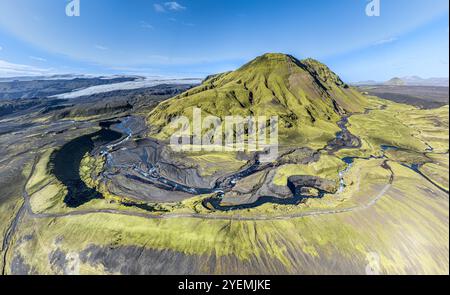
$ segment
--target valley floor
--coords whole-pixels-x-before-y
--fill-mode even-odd
[[[436,109],[424,110],[371,97],[371,108],[364,113],[352,114],[341,131],[348,134],[347,141],[312,142],[304,146],[281,145],[279,158],[274,165],[256,165],[254,155],[211,153],[172,155],[161,142],[144,139],[145,127],[138,115],[126,113],[56,120],[50,120],[38,112],[26,117],[13,117],[1,120],[5,133],[0,133],[0,221],[1,256],[0,265],[4,274],[366,274],[449,274],[449,217],[448,170],[449,164],[448,105]],[[320,198],[308,197],[293,203],[285,202],[293,197],[287,185],[288,178],[296,175],[309,175],[336,185]],[[110,131],[126,134],[119,140],[103,141],[99,135],[99,122],[118,121],[111,123]],[[77,156],[70,148],[80,151],[77,139],[93,133],[91,149]],[[266,202],[255,206],[241,206],[257,202],[261,196],[270,196],[284,202]],[[219,196],[221,205],[235,210],[219,210],[210,201]],[[71,153],[56,162],[62,147],[67,147]],[[84,196],[83,200],[74,205],[67,196]],[[62,160],[65,173],[57,173]],[[223,192],[216,192],[213,186],[218,183]],[[251,173],[238,173],[250,169]]]

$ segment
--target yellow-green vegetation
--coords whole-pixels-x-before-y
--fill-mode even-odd
[[[235,152],[225,152],[221,153],[217,152],[210,152],[206,153],[202,152],[191,152],[187,153],[185,158],[183,158],[186,164],[190,164],[199,168],[198,170],[201,176],[210,176],[215,174],[219,172],[232,172],[237,171],[246,164],[246,161],[238,160]]]
[[[226,212],[215,212],[209,213],[209,215],[232,216],[279,218],[288,218],[313,214],[320,214],[325,212],[334,213],[366,206],[379,197],[380,192],[388,186],[391,175],[390,171],[381,167],[384,160],[376,159],[371,160],[355,160],[351,168],[344,174],[345,188],[335,194],[326,194],[321,198],[309,198],[299,205],[283,205],[267,203],[255,208],[245,210]],[[281,180],[280,185],[286,185],[285,179],[291,175],[297,175],[304,174],[305,170],[300,169],[311,169],[306,166],[294,165],[281,166],[276,176],[278,181]],[[339,167],[343,172],[344,166],[340,160],[334,160],[331,155],[328,160],[323,162],[334,163],[334,169],[314,170],[309,170],[311,175],[338,180],[338,171],[333,171]],[[322,163],[318,163],[316,167],[320,167]]]
[[[448,151],[448,129],[449,107],[445,106],[438,109],[428,110],[421,110],[411,106],[385,101],[385,109],[373,110],[367,114],[354,115],[349,120],[349,131],[363,140],[363,149],[370,150],[372,155],[380,155],[381,145],[388,145],[419,152],[425,152],[431,146],[435,152],[442,151]]]
[[[196,257],[200,261],[210,258],[223,262],[212,264],[199,262],[199,268],[192,271],[212,273],[231,273],[238,270],[242,273],[358,273],[363,274],[368,263],[368,257],[374,253],[380,258],[380,273],[391,274],[447,274],[448,270],[448,197],[411,170],[395,163],[390,163],[396,176],[392,188],[372,206],[339,214],[319,215],[280,221],[239,221],[188,219],[174,219],[152,220],[137,217],[106,214],[92,214],[54,219],[29,220],[27,226],[21,227],[20,236],[32,234],[34,239],[21,241],[16,247],[17,255],[22,255],[30,265],[40,273],[53,273],[48,255],[57,248],[65,253],[76,254],[93,244],[106,247],[133,246],[162,251],[171,250]],[[99,265],[80,261],[79,273],[85,273],[106,271]],[[435,193],[434,197],[429,197],[430,190]],[[229,260],[231,256],[238,260]]]
[[[35,166],[34,173],[30,178],[26,186],[27,193],[30,197],[30,203],[31,207],[34,212],[43,212],[51,210],[60,210],[66,208],[66,207],[63,201],[67,191],[66,187],[59,181],[56,178],[50,171],[51,168],[49,164],[51,156],[54,150],[52,149],[48,149],[41,154]]]
[[[88,153],[86,153],[82,160],[80,164],[80,177],[83,182],[90,188],[94,188],[98,186],[98,177],[103,170],[105,162],[104,156],[98,157],[93,157]]]
[[[432,159],[433,163],[427,163],[420,168],[420,171],[430,179],[436,184],[442,188],[448,191],[449,189],[449,153],[443,155],[437,154],[431,154],[427,156]]]
[[[225,212],[215,211],[204,207],[202,201],[212,195],[197,196],[177,203],[163,203],[157,204],[149,203],[148,205],[154,206],[156,212],[146,212],[150,216],[154,215],[173,216],[182,215],[201,214],[206,217],[254,217],[273,218],[295,216],[299,214],[338,209],[348,209],[357,206],[364,206],[376,197],[378,191],[388,184],[391,174],[388,170],[381,167],[383,160],[375,159],[371,160],[356,160],[351,169],[348,170],[344,176],[346,185],[345,189],[337,194],[328,194],[320,199],[312,198],[299,205],[281,205],[268,203],[251,209]],[[339,172],[346,170],[346,164],[336,157],[324,154],[318,162],[307,165],[284,165],[277,169],[273,182],[275,185],[286,186],[288,177],[294,175],[311,175],[339,182]],[[104,200],[94,200],[78,209],[104,209],[108,208],[119,209],[125,209],[119,202],[132,203],[137,201],[110,194],[104,185],[100,184],[97,188],[110,201],[106,206]],[[126,207],[126,212],[145,212],[139,209]],[[259,173],[248,177],[262,177],[262,173]]]
[[[349,129],[355,134],[362,137],[362,149],[343,149],[336,155],[340,157],[349,156],[365,157],[385,155],[390,160],[408,164],[419,163],[428,163],[422,167],[422,172],[444,188],[448,188],[448,178],[442,177],[446,166],[439,162],[446,162],[438,155],[432,154],[424,155],[422,151],[426,149],[426,145],[414,137],[422,133],[403,124],[396,119],[399,113],[408,110],[418,116],[423,112],[431,116],[432,111],[426,111],[373,98],[369,98],[369,108],[377,109],[384,105],[386,109],[375,110],[363,115],[355,115],[350,118]],[[210,196],[200,196],[177,203],[155,204],[148,204],[157,210],[149,214],[159,215],[172,214],[205,214],[213,216],[278,216],[338,208],[343,209],[358,205],[363,205],[370,201],[374,191],[383,187],[387,182],[390,176],[389,171],[380,167],[384,160],[355,160],[354,166],[345,173],[345,190],[336,195],[326,195],[321,199],[309,199],[303,204],[296,206],[268,204],[252,209],[228,212],[217,212],[206,209],[201,203],[203,199]],[[99,183],[97,177],[103,168],[104,162],[103,157],[92,157],[88,154],[83,158],[80,168],[81,179],[91,188],[95,188],[104,196],[106,200],[94,200],[81,206],[78,210],[111,209],[116,209],[128,212],[146,212],[141,209],[121,206],[121,202],[130,203],[137,202],[122,196],[117,196],[110,193],[105,182]],[[288,177],[295,175],[311,175],[339,182],[339,172],[345,170],[346,164],[335,156],[322,153],[320,159],[307,165],[292,164],[283,165],[276,169],[272,184],[280,186],[286,186]],[[236,171],[246,163],[238,160],[236,153],[200,152],[186,152],[183,164],[199,168],[201,175],[206,176],[225,171]],[[74,211],[63,206],[51,208],[59,202],[61,205],[65,189],[54,183],[34,194],[32,201],[33,208],[43,211],[60,212]],[[48,151],[36,167],[36,175],[32,177],[29,186],[31,187],[45,179],[45,169],[48,163],[44,159],[50,155]],[[409,143],[406,135],[378,131],[383,127],[373,128],[376,124],[384,124],[382,118],[385,114],[389,124],[400,124],[399,130],[406,134],[410,132]],[[379,145],[386,144],[405,148],[408,150],[401,150],[389,149],[383,152]],[[407,149],[417,149],[417,153]],[[437,110],[438,114],[446,108]],[[431,124],[430,118],[425,123]]]
[[[296,175],[307,175],[316,176],[327,179],[336,181],[337,182],[339,178],[339,171],[342,171],[345,167],[346,164],[342,161],[334,156],[326,155],[322,155],[319,161],[313,163],[301,165],[302,164],[292,164],[284,165],[278,168],[274,177],[273,182],[276,185],[282,186],[286,186],[288,177]]]
[[[341,81],[338,76],[324,65],[311,59],[300,61],[290,56],[282,54],[267,54],[259,57],[235,71],[210,77],[201,85],[173,98],[163,102],[150,113],[147,120],[153,131],[150,135],[162,139],[167,139],[175,132],[170,125],[170,120],[178,116],[185,116],[191,119],[194,106],[201,109],[203,118],[211,114],[222,119],[228,116],[278,116],[280,120],[279,131],[281,143],[316,147],[324,144],[333,138],[338,129],[335,123],[339,120],[339,112],[362,112],[367,102],[365,97]]]
[[[44,186],[33,194],[30,203],[33,211],[37,213],[41,213],[57,209],[65,209],[66,207],[63,202],[65,196],[66,196],[67,192],[66,188],[60,183],[52,183]]]
[[[449,180],[440,176],[446,169],[441,164],[431,163],[430,158],[422,154],[431,147],[438,151],[448,149],[448,106],[433,110],[424,110],[359,94],[344,83],[324,65],[311,59],[299,61],[290,56],[279,54],[266,54],[245,65],[236,71],[210,77],[201,85],[162,103],[147,117],[153,129],[153,135],[160,138],[167,138],[169,119],[179,115],[192,116],[192,107],[202,108],[203,115],[214,115],[223,118],[228,115],[278,115],[281,119],[280,131],[283,147],[294,143],[298,146],[321,147],[334,136],[338,130],[336,123],[340,117],[339,113],[351,112],[355,113],[349,120],[349,130],[361,139],[362,147],[358,149],[342,149],[334,156],[322,154],[320,160],[306,165],[289,164],[278,168],[273,179],[273,185],[285,186],[290,175],[313,175],[339,182],[339,171],[344,171],[345,165],[338,157],[354,156],[364,158],[385,156],[390,160],[408,164],[425,163],[421,170],[445,189]],[[62,199],[67,190],[52,176],[47,173],[50,150],[43,155],[27,188],[32,197],[31,206],[38,211],[66,212],[70,210],[63,205]],[[106,183],[97,181],[104,165],[104,157],[91,157],[88,153],[83,159],[80,166],[80,176],[87,186],[98,190],[107,200],[94,200],[79,209],[108,208],[124,209],[120,202],[134,202],[126,197],[111,194]],[[236,153],[218,153],[191,152],[184,155],[183,165],[197,167],[201,176],[212,176],[219,173],[236,171],[244,165],[245,161],[238,160]],[[159,212],[188,213],[208,212],[200,203],[205,196],[200,196],[187,201],[171,204],[158,204]],[[285,211],[288,206],[266,204],[258,210],[248,210],[244,213]],[[335,207],[343,202],[326,196],[321,200],[323,207]],[[382,151],[381,145],[391,145],[402,149]],[[126,207],[126,211],[143,211],[139,209]],[[346,193],[355,187],[347,183]],[[346,172],[350,176],[358,165]],[[292,206],[299,210],[303,210],[303,206]],[[345,199],[356,201],[357,197]],[[372,110],[364,113],[365,108]]]
[[[99,177],[104,168],[105,162],[104,156],[99,156],[95,157],[86,152],[80,163],[80,170],[79,168],[80,179],[85,183],[87,187],[97,190],[102,195],[105,200],[94,200],[85,205],[80,207],[89,208],[105,209],[114,205],[115,204],[120,206],[119,203],[124,202],[128,202],[132,203],[133,201],[128,199],[124,197],[113,195],[115,194],[110,193],[105,182],[100,182]]]
[[[47,150],[41,154],[35,168],[34,172],[26,186],[27,191],[30,197],[30,205],[34,213],[50,213],[63,214],[79,210],[114,209],[133,210],[118,203],[127,199],[107,194],[104,199],[95,199],[77,208],[70,208],[64,203],[64,199],[67,194],[67,188],[51,173],[50,158],[54,150]],[[102,188],[95,176],[99,174],[103,167],[104,162],[103,157],[94,158],[87,153],[80,164],[80,176],[89,188]]]
[[[415,152],[414,151],[402,150],[389,149],[384,152],[384,153],[386,157],[392,160],[403,163],[409,165],[415,164],[426,163],[431,161],[431,159],[423,153]]]
[[[361,148],[357,149],[342,149],[336,152],[335,155],[336,156],[340,158],[351,157],[368,158],[372,156],[376,156],[377,157],[382,156],[383,152],[379,149],[374,150],[372,145],[365,139],[360,138],[361,142]]]
[[[26,185],[26,188],[29,194],[33,194],[36,190],[45,185],[51,180],[49,179],[50,173],[49,168],[50,157],[53,152],[52,148],[47,150],[42,152],[38,159],[34,169],[33,174]]]
[[[99,183],[96,177],[101,172],[104,162],[103,157],[94,158],[87,153],[80,164],[80,175],[82,179],[89,187],[97,189],[105,198],[91,201],[75,209],[68,208],[63,201],[64,197],[67,192],[66,188],[53,177],[48,170],[48,162],[52,151],[46,151],[36,165],[35,172],[27,186],[31,194],[31,203],[34,213],[57,213],[62,214],[77,211],[103,209],[110,209],[121,210],[125,212],[138,212],[153,215],[169,214],[173,215],[182,214],[204,214],[212,216],[227,216],[234,215],[274,217],[326,209],[351,207],[358,202],[360,193],[371,192],[373,185],[386,184],[389,177],[384,169],[380,168],[381,160],[365,161],[358,161],[346,176],[346,189],[339,195],[327,195],[321,199],[311,199],[298,206],[267,204],[250,210],[231,212],[220,212],[208,210],[202,205],[202,201],[210,196],[197,196],[178,203],[147,204],[154,207],[155,212],[148,212],[142,209],[124,206],[120,203],[139,203],[134,200],[111,194],[103,182]],[[323,154],[318,161],[307,165],[284,165],[277,169],[273,182],[275,185],[286,186],[288,177],[294,175],[312,175],[327,179],[333,180],[337,183],[339,179],[339,171],[345,170],[346,164],[334,156]],[[210,154],[197,156],[192,153],[188,157],[201,157],[201,159],[211,161]],[[360,186],[362,177],[371,180],[368,185]],[[234,159],[223,156],[221,160],[228,161]],[[36,189],[36,183],[41,184]],[[371,173],[377,177],[370,177]]]
[[[202,206],[201,201],[208,196],[197,196],[181,202],[160,204],[152,203],[146,204],[152,207],[155,211],[151,212],[135,207],[124,206],[122,203],[139,204],[143,203],[122,196],[118,196],[109,192],[107,187],[104,182],[99,182],[97,177],[102,171],[104,164],[104,157],[92,157],[88,152],[83,158],[80,165],[80,177],[87,186],[95,189],[103,195],[104,199],[95,199],[76,208],[69,208],[64,202],[64,198],[67,193],[67,188],[51,173],[49,163],[53,150],[46,150],[40,157],[35,167],[34,172],[26,186],[30,199],[31,208],[33,212],[38,214],[42,213],[65,214],[72,212],[89,210],[89,211],[106,209],[119,210],[126,212],[149,213],[147,214],[158,215],[169,212],[178,214],[191,213],[208,213],[208,210]],[[222,157],[223,161],[232,161],[232,158]],[[206,155],[205,159],[209,159]]]
[[[7,260],[22,263],[32,271],[42,274],[62,273],[77,274],[120,273],[123,262],[106,264],[105,260],[114,259],[117,252],[135,249],[139,254],[132,263],[146,263],[145,257],[151,250],[153,256],[168,259],[160,266],[163,273],[173,271],[170,260],[179,262],[188,257],[189,272],[215,274],[364,274],[374,257],[379,258],[379,273],[384,274],[449,274],[449,203],[447,190],[449,186],[448,126],[449,106],[430,111],[362,95],[347,85],[324,65],[312,59],[299,61],[290,56],[279,54],[266,54],[235,71],[210,77],[201,85],[162,103],[148,115],[147,122],[152,129],[149,135],[166,140],[172,132],[168,124],[172,118],[183,115],[192,119],[192,108],[202,108],[202,116],[212,115],[222,118],[229,115],[280,116],[280,150],[287,153],[281,163],[299,163],[304,159],[315,158],[308,164],[289,164],[267,168],[238,181],[235,188],[245,193],[253,189],[269,191],[276,186],[286,186],[288,177],[296,175],[310,175],[334,181],[341,188],[334,194],[327,194],[322,198],[308,198],[298,205],[280,205],[268,203],[251,209],[222,212],[204,206],[202,201],[214,195],[201,195],[175,203],[146,204],[109,192],[109,181],[99,178],[106,162],[104,157],[85,154],[79,166],[80,179],[90,188],[95,189],[105,198],[92,200],[76,208],[69,208],[63,203],[68,189],[52,175],[50,161],[53,149],[41,151],[33,173],[26,184],[32,166],[28,163],[15,183],[20,184],[7,189],[3,188],[7,182],[0,179],[0,232],[3,237],[23,202],[21,196],[24,186],[29,196],[32,214],[25,215],[11,241]],[[179,157],[185,167],[197,168],[201,177],[210,177],[237,171],[246,164],[241,154],[212,152],[186,152]],[[361,140],[361,148],[343,149],[332,155],[325,150],[320,153],[320,158],[312,157],[313,153],[335,137],[341,115],[352,113],[347,129]],[[92,247],[104,248],[107,255],[91,255],[83,252]],[[420,174],[404,165],[420,164]],[[344,164],[343,157],[356,157],[351,165]],[[290,153],[291,146],[312,148]],[[154,211],[124,205],[133,203]],[[9,273],[14,263],[9,263],[5,269]],[[57,265],[64,259],[65,266]]]
[[[403,121],[399,119],[397,109],[391,109],[389,108],[385,110],[374,110],[367,114],[355,115],[350,118],[349,130],[350,132],[366,141],[372,150],[380,151],[380,145],[388,145],[419,151],[423,151],[427,148],[426,144],[418,139],[418,131],[405,125]]]
[[[434,149],[434,152],[447,152],[449,148],[449,106],[447,105],[437,109],[423,110],[411,109],[407,111],[402,111],[398,113],[398,118],[406,125],[410,128],[417,131],[417,137],[423,142],[425,142]]]

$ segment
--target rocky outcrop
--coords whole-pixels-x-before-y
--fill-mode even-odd
[[[297,176],[292,176],[288,178],[288,186],[294,195],[297,195],[305,193],[305,187],[307,190],[311,188],[316,189],[329,193],[335,193],[337,190],[336,183],[333,181],[313,176],[299,175]]]

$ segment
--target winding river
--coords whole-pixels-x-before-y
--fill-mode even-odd
[[[52,155],[51,162],[53,172],[58,179],[69,189],[64,202],[71,207],[77,207],[93,199],[104,197],[96,190],[88,188],[80,178],[79,169],[82,158],[87,152],[91,152],[97,147],[101,148],[101,153],[106,156],[108,164],[111,160],[110,151],[132,137],[132,132],[130,128],[126,127],[128,118],[121,121],[109,121],[100,123],[101,130],[75,139],[66,144]],[[179,191],[194,195],[213,194],[215,196],[203,200],[203,206],[219,211],[230,211],[255,208],[264,204],[269,203],[284,205],[298,205],[311,195],[294,194],[292,198],[280,198],[269,196],[261,196],[253,203],[234,205],[222,205],[222,198],[224,193],[232,190],[238,181],[255,173],[274,166],[274,164],[261,165],[257,156],[242,170],[218,180],[213,188],[196,188],[175,182],[160,175],[155,167],[151,167],[147,172],[136,166],[131,167],[142,177],[134,175],[126,175],[127,178],[149,184],[167,191]],[[327,151],[330,155],[342,149],[353,149],[361,147],[361,142],[359,138],[350,133],[347,127],[349,116],[344,116],[337,124],[341,130],[337,132],[336,137],[318,152]],[[346,169],[339,172],[340,181],[338,193],[345,188],[344,176],[349,170],[357,157],[347,157],[342,159],[347,165]],[[124,203],[125,206],[134,206],[149,211],[154,211],[153,206],[142,204]],[[393,149],[398,149],[396,146],[381,146],[382,150]],[[408,167],[422,175],[417,166]],[[319,195],[315,198],[321,198],[326,192],[319,190]]]
[[[99,123],[101,130],[94,133],[75,138],[53,154],[51,158],[51,164],[54,175],[67,187],[68,191],[64,201],[70,207],[77,207],[93,199],[103,198],[102,194],[94,189],[88,188],[80,178],[79,169],[83,156],[98,147],[101,153],[106,156],[107,162],[111,161],[110,151],[132,137],[132,131],[126,125],[128,118],[118,121],[107,121]],[[195,195],[214,194],[216,195],[203,201],[203,205],[208,208],[212,207],[219,211],[230,211],[254,208],[267,203],[290,205],[297,205],[310,196],[298,194],[290,198],[280,198],[268,196],[262,196],[253,203],[227,206],[220,204],[224,193],[230,191],[236,184],[240,180],[274,165],[261,165],[257,154],[244,169],[233,174],[218,180],[213,188],[197,188],[178,183],[161,176],[155,168],[151,167],[148,172],[136,166],[132,168],[144,178],[133,175],[126,175],[130,179],[140,181],[168,191],[179,191]],[[344,117],[337,123],[341,130],[336,134],[336,138],[329,142],[324,149],[331,153],[344,148],[358,148],[354,144],[355,140],[360,144],[358,139],[351,134],[346,127],[349,117]],[[127,206],[137,206],[148,211],[153,211],[153,207],[149,205],[142,205],[129,203],[123,204]],[[326,193],[320,190],[318,199]]]

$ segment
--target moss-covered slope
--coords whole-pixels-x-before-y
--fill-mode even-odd
[[[295,139],[295,143],[321,142],[331,139],[338,130],[336,123],[343,114],[351,112],[362,112],[367,104],[366,98],[347,85],[325,65],[312,59],[300,60],[288,55],[271,53],[258,57],[235,71],[208,77],[201,85],[162,103],[153,111],[149,115],[147,120],[151,128],[151,135],[163,139],[168,138],[173,132],[169,126],[170,121],[177,116],[183,115],[192,118],[193,107],[201,108],[204,115],[211,115],[223,118],[230,115],[278,116],[280,121],[279,128],[281,141],[286,143]]]

